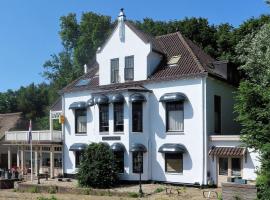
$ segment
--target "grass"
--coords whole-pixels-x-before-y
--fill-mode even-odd
[[[135,192],[128,192],[128,197],[134,198],[138,198],[139,196],[139,194]]]
[[[166,189],[162,187],[159,187],[155,189],[154,193],[160,193],[164,191]]]
[[[49,198],[41,196],[42,197],[38,197],[37,200],[57,200],[57,198],[53,196],[52,196]]]
[[[57,191],[57,187],[55,186],[50,186],[48,189],[48,193],[51,194],[55,194]]]
[[[34,187],[29,188],[29,192],[32,193],[39,193],[40,192],[38,187],[36,186],[32,186]]]

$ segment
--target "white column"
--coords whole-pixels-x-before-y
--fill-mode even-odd
[[[54,176],[54,146],[51,146],[50,151],[50,177],[53,178]]]
[[[19,169],[20,165],[20,151],[18,146],[17,148],[17,166]]]
[[[40,158],[39,166],[40,172],[43,173],[42,166],[43,162],[42,164],[42,147],[41,145],[39,152],[39,160]]]
[[[38,147],[35,147],[34,155],[35,159],[35,171],[34,171],[36,176],[37,176],[38,168]]]
[[[49,121],[50,127],[50,140],[52,140],[53,127],[53,123],[51,109],[50,111]]]
[[[8,146],[8,169],[11,169],[11,148],[12,147]]]
[[[25,148],[21,147],[21,170],[23,174],[24,166],[24,149]]]

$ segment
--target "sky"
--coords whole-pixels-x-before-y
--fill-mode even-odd
[[[148,17],[157,20],[178,20],[187,17],[203,17],[208,19],[211,24],[229,23],[236,27],[251,17],[257,17],[263,14],[269,14],[270,8],[263,0],[0,0],[0,93],[9,89],[16,90],[22,86],[26,86],[33,82],[37,84],[46,81],[42,76],[44,62],[49,59],[52,54],[62,51],[61,41],[59,37],[59,21],[60,17],[69,13],[76,13],[79,19],[82,12],[92,11],[97,13],[111,16],[113,20],[117,17],[120,8],[124,8],[127,19],[138,20]]]

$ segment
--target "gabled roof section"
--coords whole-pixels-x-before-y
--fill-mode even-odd
[[[8,113],[6,114],[0,114],[0,140],[2,139],[6,131],[8,131],[12,129],[16,129],[20,123],[20,122],[22,119],[21,114],[23,113]]]

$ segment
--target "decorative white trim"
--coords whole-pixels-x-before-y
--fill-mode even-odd
[[[212,141],[240,141],[240,135],[211,135],[210,137],[209,135],[209,140]]]

